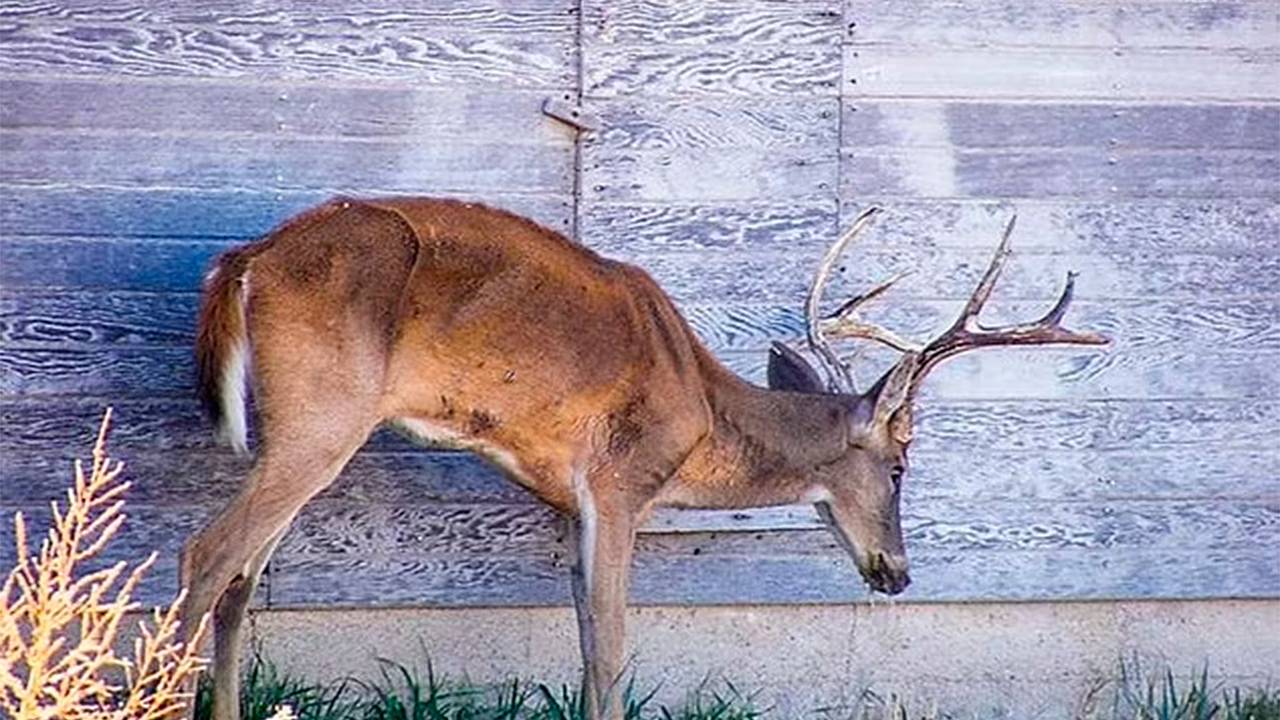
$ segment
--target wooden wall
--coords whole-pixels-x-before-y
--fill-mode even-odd
[[[844,265],[833,298],[904,269],[915,269],[872,316],[918,338],[942,328],[978,277],[1006,219],[1017,210],[1016,253],[992,303],[991,319],[1030,317],[1054,298],[1067,268],[1081,271],[1071,324],[1112,334],[1112,349],[993,351],[951,361],[926,386],[904,504],[909,549],[916,567],[907,600],[1243,597],[1280,595],[1280,101],[1280,18],[1273,2],[1013,2],[462,0],[434,3],[60,1],[10,3],[0,10],[0,507],[43,519],[107,403],[118,411],[112,449],[130,463],[131,519],[113,558],[156,548],[163,554],[143,599],[160,601],[172,591],[179,544],[236,487],[247,465],[214,445],[191,397],[190,345],[198,282],[211,255],[336,192],[462,194],[524,212],[606,253],[643,264],[667,288],[710,346],[741,374],[761,380],[768,341],[801,333],[800,298],[823,248],[860,208],[877,202],[889,211]],[[271,563],[261,604],[540,604],[568,602],[566,552],[555,517],[469,456],[422,452],[380,433],[335,485],[307,508]],[[645,603],[845,602],[866,596],[854,570],[806,507],[735,513],[663,513],[642,537],[632,598]],[[540,112],[545,98],[583,104],[600,128],[582,135]],[[870,351],[859,373],[868,377],[890,357]]]

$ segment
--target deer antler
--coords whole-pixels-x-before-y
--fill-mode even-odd
[[[974,292],[965,305],[961,314],[947,330],[923,348],[921,362],[912,382],[909,397],[913,397],[920,384],[931,368],[946,358],[967,351],[983,347],[1052,344],[1104,345],[1109,343],[1109,339],[1099,333],[1074,331],[1064,328],[1060,323],[1073,297],[1076,272],[1068,272],[1065,288],[1055,304],[1044,316],[1034,322],[997,327],[986,327],[978,321],[978,316],[990,296],[1005,262],[1010,254],[1011,235],[1016,223],[1016,215],[1007,224],[995,255]]]
[[[857,317],[858,308],[886,291],[908,273],[903,273],[847,301],[835,312],[825,318],[819,318],[819,303],[834,266],[845,249],[881,211],[877,206],[864,211],[849,229],[827,251],[818,270],[805,303],[808,344],[826,372],[830,389],[836,392],[855,392],[854,385],[848,368],[830,347],[830,339],[861,338],[875,341],[905,353],[919,353],[919,368],[914,374],[908,396],[913,397],[920,384],[933,366],[953,355],[980,347],[1049,344],[1103,345],[1110,341],[1099,333],[1070,331],[1060,324],[1073,296],[1075,272],[1068,272],[1066,287],[1053,308],[1036,322],[998,327],[986,327],[979,323],[978,316],[989,298],[1005,262],[1010,254],[1011,236],[1017,217],[1010,219],[994,256],[975,291],[966,303],[960,316],[942,335],[925,345],[906,339],[887,329],[865,322]]]
[[[809,346],[826,373],[830,391],[847,393],[853,392],[853,381],[847,367],[840,361],[824,335],[824,328],[819,316],[821,298],[833,269],[845,249],[870,223],[882,210],[877,207],[870,207],[859,215],[852,226],[828,248],[819,266],[804,304],[806,320],[806,333]],[[867,294],[874,295],[886,288],[882,287]]]

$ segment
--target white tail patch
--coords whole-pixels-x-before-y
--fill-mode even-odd
[[[222,370],[219,385],[219,400],[222,422],[217,431],[218,439],[229,444],[237,454],[248,454],[246,406],[246,390],[248,375],[248,353],[247,342],[243,337],[236,341]]]
[[[222,421],[217,430],[218,439],[229,444],[238,455],[248,455],[246,395],[249,372],[249,341],[245,319],[248,298],[249,274],[247,269],[239,279],[239,295],[238,310],[241,316],[240,326],[243,330],[240,336],[232,339],[232,349],[222,368],[218,390]]]

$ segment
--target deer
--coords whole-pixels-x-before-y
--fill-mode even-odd
[[[263,238],[219,255],[205,279],[195,345],[198,394],[220,437],[241,453],[247,452],[247,392],[255,401],[256,456],[246,483],[184,547],[179,578],[187,592],[181,615],[186,629],[213,615],[214,717],[223,720],[238,718],[238,663],[245,608],[273,551],[307,500],[329,485],[375,429],[386,425],[425,445],[473,451],[567,518],[574,555],[570,576],[583,664],[583,704],[591,720],[621,720],[628,574],[637,530],[657,507],[726,509],[811,503],[872,591],[897,595],[911,583],[899,511],[917,392],[930,370],[949,357],[985,347],[1055,344],[1102,345],[1109,341],[1099,333],[1070,331],[1060,324],[1073,297],[1074,273],[1050,311],[1031,323],[988,328],[977,320],[1010,253],[1011,220],[985,273],[954,325],[923,345],[862,319],[858,310],[899,281],[891,278],[824,314],[819,305],[843,252],[882,211],[868,208],[825,253],[804,302],[805,339],[818,368],[784,341],[771,344],[765,388],[746,382],[717,361],[653,278],[634,265],[607,259],[563,235],[513,213],[453,199],[403,198],[337,198],[287,220]],[[831,343],[846,338],[884,344],[901,354],[891,368],[862,391]]]

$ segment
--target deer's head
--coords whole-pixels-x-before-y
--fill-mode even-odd
[[[1104,345],[1109,341],[1098,333],[1070,331],[1059,324],[1071,301],[1075,275],[1068,274],[1064,290],[1055,305],[1036,322],[1000,327],[985,327],[976,319],[989,297],[1008,254],[1014,221],[1010,220],[993,259],[958,319],[941,335],[927,344],[916,343],[857,318],[858,307],[889,289],[901,276],[894,278],[844,303],[837,311],[824,318],[819,312],[820,299],[832,271],[844,250],[881,211],[873,207],[860,215],[851,228],[828,250],[818,270],[805,303],[808,345],[823,371],[822,376],[796,350],[776,342],[769,356],[768,375],[770,388],[795,392],[835,394],[847,410],[841,421],[847,423],[845,452],[837,458],[814,469],[806,498],[812,500],[873,590],[896,595],[911,582],[900,521],[901,488],[908,468],[907,455],[913,432],[912,412],[917,391],[930,370],[946,358],[980,347],[1052,344]],[[841,338],[860,338],[882,343],[901,352],[901,358],[864,392],[856,388],[850,371],[833,350],[830,341]]]

